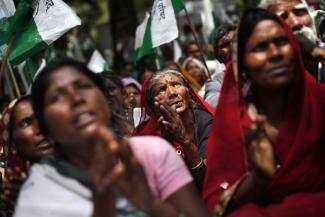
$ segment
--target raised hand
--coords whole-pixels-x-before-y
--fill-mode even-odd
[[[181,144],[189,144],[194,142],[192,136],[190,136],[186,130],[182,121],[179,115],[176,111],[176,109],[166,104],[164,100],[159,100],[159,98],[155,96],[155,100],[154,104],[157,112],[159,116],[158,121],[162,128],[177,141]]]
[[[149,187],[143,168],[133,153],[126,139],[120,142],[115,139],[111,131],[107,128],[103,126],[96,132],[102,142],[106,144],[106,154],[102,154],[97,160],[109,166],[95,170],[100,170],[103,175],[102,178],[96,177],[94,181],[98,184],[100,193],[103,189],[101,188],[108,188],[112,187],[119,190],[129,201],[139,209],[149,214],[156,216],[157,212],[161,212],[163,210],[169,214],[162,216],[174,216],[174,210],[169,207],[167,207],[157,198],[153,195]],[[105,152],[102,145],[97,151]],[[105,170],[107,173],[105,176]],[[103,158],[107,157],[107,159]]]
[[[265,116],[256,114],[256,118],[255,122],[251,126],[249,132],[246,132],[246,146],[247,150],[248,158],[251,162],[253,167],[253,172],[260,178],[268,178],[272,177],[275,173],[277,169],[276,165],[276,161],[273,149],[272,144],[266,133],[265,128],[266,120],[267,120]]]

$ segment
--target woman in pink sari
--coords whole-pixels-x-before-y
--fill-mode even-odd
[[[314,81],[311,76],[304,68],[298,44],[288,27],[276,16],[262,9],[251,9],[244,12],[238,32],[238,55],[233,56],[233,64],[228,64],[219,104],[216,110],[215,118],[210,133],[207,150],[207,168],[204,189],[204,198],[210,210],[214,211],[219,216],[267,216],[272,217],[287,216],[323,216],[325,209],[325,121],[325,88]]]

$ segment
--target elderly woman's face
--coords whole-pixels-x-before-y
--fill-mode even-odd
[[[205,83],[208,77],[206,75],[203,69],[198,66],[194,61],[189,61],[186,67],[186,71],[187,69],[189,73],[202,85]]]
[[[244,55],[244,65],[248,77],[256,87],[265,88],[271,88],[285,86],[291,83],[294,77],[295,56],[294,51],[283,28],[277,23],[271,20],[265,20],[258,23],[251,35],[246,44]]]
[[[103,93],[94,83],[94,82],[74,68],[69,66],[64,66],[51,73],[49,80],[49,86],[45,93],[44,106],[44,117],[50,136],[61,145],[70,144],[76,144],[88,137],[90,133],[100,125],[107,125],[111,115],[107,102]]]
[[[175,109],[178,114],[182,113],[188,109],[189,109],[190,99],[189,91],[187,87],[186,87],[181,79],[175,75],[171,74],[167,74],[165,75],[161,75],[154,85],[153,88],[154,95],[160,99],[158,100],[164,100],[167,105]]]
[[[13,123],[13,142],[19,152],[23,158],[30,160],[38,160],[43,157],[52,154],[54,150],[54,146],[40,133],[40,130],[32,108],[31,104],[29,100],[23,100],[18,103],[14,109],[13,120],[12,125]]]

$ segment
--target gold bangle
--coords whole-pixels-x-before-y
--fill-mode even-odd
[[[203,164],[204,162],[202,158],[200,158],[200,162],[198,164],[191,168],[191,170],[194,170],[200,168]]]

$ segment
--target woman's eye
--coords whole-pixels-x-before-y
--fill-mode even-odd
[[[161,88],[160,90],[159,88],[158,94],[160,94],[165,93],[166,89],[165,88]]]
[[[279,37],[281,38],[277,38],[275,41],[275,44],[278,46],[283,46],[287,44],[288,44],[289,40],[288,42],[288,38],[284,37]]]
[[[182,86],[181,84],[177,83],[175,83],[174,86],[176,88],[178,88]]]
[[[24,128],[30,126],[31,125],[33,120],[31,119],[33,118],[26,118],[22,120],[19,125],[20,125],[20,127]]]
[[[253,49],[254,52],[258,52],[265,51],[267,49],[268,45],[268,43],[266,42],[262,42],[264,43],[260,43],[256,45]]]
[[[63,93],[59,92],[57,92],[53,94],[50,98],[52,100],[49,100],[53,103],[58,101],[63,97]]]
[[[77,86],[78,89],[86,89],[90,87],[91,87],[91,85],[87,83],[78,83]]]

